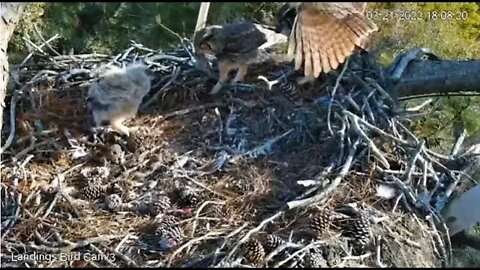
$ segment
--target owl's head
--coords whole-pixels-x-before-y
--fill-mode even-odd
[[[132,64],[131,64],[125,68],[125,73],[131,81],[135,83],[136,85],[149,90],[150,89],[150,85],[153,78],[153,73],[149,67],[149,66],[144,63],[134,63]]]
[[[195,34],[193,42],[194,48],[194,55],[196,62],[197,68],[205,72],[210,73],[210,67],[209,62],[206,55],[215,55],[222,50],[222,46],[218,39],[222,26],[212,25],[212,26],[208,26],[197,31]]]
[[[195,52],[197,55],[201,54],[205,55],[206,54],[214,55],[220,50],[217,38],[222,28],[221,26],[216,25],[212,25],[206,27],[199,30],[195,33],[194,41],[193,41]]]

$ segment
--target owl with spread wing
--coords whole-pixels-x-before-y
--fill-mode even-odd
[[[237,21],[222,26],[216,25],[211,25],[197,31],[193,41],[195,52],[195,57],[202,67],[205,68],[207,61],[205,55],[213,55],[218,59],[219,79],[209,94],[216,94],[221,90],[222,86],[226,84],[229,78],[229,73],[233,70],[238,69],[236,75],[233,79],[233,83],[241,82],[247,73],[249,65],[257,58],[260,47],[267,42],[266,35],[262,29],[252,22],[246,21]]]
[[[288,56],[295,58],[295,70],[303,69],[304,75],[309,81],[319,77],[320,73],[327,73],[338,68],[357,48],[368,50],[368,42],[372,33],[378,31],[376,24],[370,21],[363,15],[366,7],[367,2],[291,2],[286,4],[290,7],[298,9],[294,19],[290,34],[288,50]],[[291,16],[291,9],[284,9],[283,14]],[[286,20],[282,17],[281,21],[284,25]]]
[[[113,130],[123,135],[129,136],[130,132],[128,127],[122,123],[126,120],[135,117],[139,107],[144,97],[150,91],[151,83],[152,73],[148,66],[141,63],[136,63],[122,68],[112,65],[107,65],[101,66],[98,70],[99,76],[98,80],[91,85],[88,90],[87,107],[95,126],[98,127],[108,121]]]

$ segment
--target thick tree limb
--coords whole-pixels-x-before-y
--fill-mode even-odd
[[[0,5],[0,73],[0,132],[3,127],[3,110],[5,106],[4,101],[6,94],[7,86],[9,79],[9,68],[7,52],[8,45],[9,41],[18,22],[25,6],[23,3],[14,3],[2,2]]]
[[[416,60],[410,62],[406,68],[399,81],[395,84],[394,88],[400,99],[408,97],[421,97],[435,95],[456,95],[464,93],[475,93],[480,95],[480,60],[472,60],[458,61],[448,60],[436,61]]]

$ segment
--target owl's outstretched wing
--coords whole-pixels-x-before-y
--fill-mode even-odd
[[[299,11],[294,23],[290,38],[288,54],[295,58],[295,69],[299,69],[303,68],[305,76],[310,77],[318,77],[322,72],[326,73],[339,67],[354,50],[355,46],[365,49],[366,39],[374,32],[378,30],[377,26],[365,18],[362,12],[365,8],[365,4],[357,3],[318,3],[303,3]]]

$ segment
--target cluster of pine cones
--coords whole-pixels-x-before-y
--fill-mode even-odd
[[[327,210],[320,210],[311,217],[309,227],[315,238],[319,239],[332,227],[336,227],[342,231],[342,235],[351,239],[349,242],[356,254],[363,252],[363,251],[370,241],[371,233],[370,221],[367,213],[360,210],[355,209],[351,207],[346,207],[342,214]]]
[[[355,255],[361,254],[369,243],[371,238],[371,230],[369,216],[365,212],[351,208],[347,210],[339,213],[327,210],[322,210],[317,212],[310,217],[307,231],[316,239],[320,239],[331,229],[335,227],[341,230],[343,236],[349,238],[349,242]],[[276,235],[268,234],[262,242],[255,238],[250,239],[245,245],[244,250],[244,257],[247,263],[257,266],[264,265],[267,254],[286,243],[282,238]],[[287,266],[298,268],[319,268],[328,267],[327,259],[323,253],[316,250],[308,250],[301,259],[297,257],[291,260]],[[282,260],[289,256],[288,254],[282,254]]]

